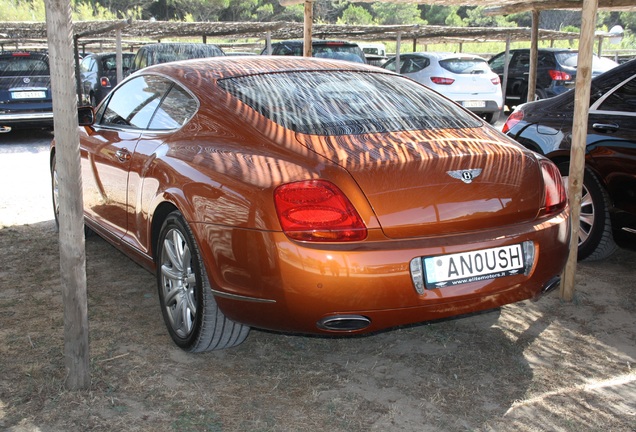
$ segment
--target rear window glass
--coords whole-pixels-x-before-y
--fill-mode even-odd
[[[569,67],[575,68],[577,65],[578,57],[577,53],[574,52],[570,53],[566,52],[562,52],[560,53],[556,53],[555,56],[557,60],[558,63],[564,66]]]
[[[218,83],[225,90],[263,115],[284,127],[299,133],[321,135],[343,135],[429,129],[476,127],[482,125],[480,121],[469,115],[456,105],[424,87],[408,79],[386,74],[338,71],[334,72],[299,72],[266,74],[224,79]]]
[[[0,75],[4,76],[25,75],[49,75],[49,67],[47,62],[40,57],[20,56],[11,56],[9,57],[4,57],[0,58]]]
[[[441,67],[453,73],[458,74],[467,74],[486,73],[490,71],[490,67],[485,60],[477,59],[447,59],[439,61]]]

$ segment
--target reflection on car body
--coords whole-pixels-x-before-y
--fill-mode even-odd
[[[586,143],[585,171],[580,221],[578,259],[601,259],[610,255],[616,248],[615,239],[625,246],[636,245],[636,123],[636,61],[630,61],[594,78],[592,84]],[[525,146],[548,157],[558,164],[564,177],[569,176],[569,167],[575,92],[569,92],[551,99],[521,105],[512,113],[504,126],[504,131]]]
[[[532,297],[555,286],[567,255],[569,233],[566,196],[556,166],[492,129],[460,107],[412,80],[366,65],[323,59],[255,56],[192,60],[149,67],[122,82],[93,113],[90,107],[80,132],[85,217],[86,225],[156,274],[161,308],[170,335],[178,346],[191,352],[236,346],[245,339],[250,327],[325,335],[358,334],[491,308]],[[57,175],[54,142],[52,154],[53,185]],[[444,273],[441,266],[450,263],[461,268]]]

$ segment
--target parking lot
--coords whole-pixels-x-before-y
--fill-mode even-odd
[[[96,236],[86,240],[92,386],[88,391],[71,392],[64,389],[63,314],[59,273],[59,254],[51,203],[48,155],[50,132],[28,131],[0,135],[0,296],[0,429],[11,431],[186,431],[388,431],[634,431],[636,426],[636,291],[634,287],[636,252],[622,249],[605,261],[578,263],[574,302],[563,302],[555,291],[536,302],[525,301],[482,314],[401,328],[364,337],[333,338],[290,335],[254,330],[238,348],[196,355],[184,353],[171,342],[162,321],[153,277]]]

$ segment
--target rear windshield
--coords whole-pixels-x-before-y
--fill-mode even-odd
[[[40,57],[20,56],[8,56],[0,58],[0,76],[14,76],[18,75],[22,76],[27,75],[49,75],[49,67],[47,62]]]
[[[343,71],[330,72],[299,72],[266,74],[224,79],[218,83],[221,87],[266,117],[286,128],[303,134],[326,135],[344,135],[430,129],[479,127],[481,122],[468,114],[459,107],[426,88],[408,79],[387,74]]]
[[[155,50],[151,51],[154,61],[151,63],[155,64],[198,58],[203,58],[220,56],[224,55],[223,51],[214,45],[208,45],[202,44],[200,45],[177,45],[163,46]]]
[[[440,65],[445,69],[456,74],[477,74],[490,72],[490,68],[487,62],[481,59],[466,59],[452,58],[450,59],[440,60]]]

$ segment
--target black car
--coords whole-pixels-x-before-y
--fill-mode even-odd
[[[6,132],[16,128],[39,127],[53,127],[53,113],[49,62],[48,55],[43,52],[13,51],[15,52],[0,52],[0,132]]]
[[[350,42],[338,40],[312,40],[312,57],[327,58],[351,61],[361,63],[366,63],[365,57],[364,53],[358,44]],[[272,55],[295,56],[303,56],[303,52],[304,41],[300,40],[289,40],[272,43],[271,45]],[[267,47],[260,54],[267,55]]]
[[[152,65],[175,61],[199,58],[206,58],[226,55],[220,47],[212,44],[198,43],[154,43],[141,46],[135,54],[130,72],[131,73]]]
[[[578,52],[567,49],[543,48],[538,50],[537,75],[535,101],[558,95],[574,88],[578,56]],[[506,105],[513,107],[527,101],[527,97],[530,57],[530,49],[514,49],[509,51],[508,78],[506,88]],[[618,65],[611,60],[594,56],[593,63],[593,76],[596,76]],[[491,58],[489,62],[491,69],[500,76],[501,82],[503,82],[505,59],[505,51]]]
[[[578,259],[601,259],[610,255],[618,244],[631,247],[636,244],[636,59],[616,67],[592,80],[585,162],[585,170],[580,221]],[[558,165],[563,176],[568,176],[572,131],[575,92],[569,92],[553,98],[520,105],[509,117],[502,131],[525,146],[548,157]]]
[[[82,87],[82,102],[95,106],[112,90],[117,83],[117,75],[116,52],[105,53],[89,54],[84,57],[80,64],[80,79]],[[122,54],[122,68],[123,76],[128,75],[135,53],[126,52]]]

